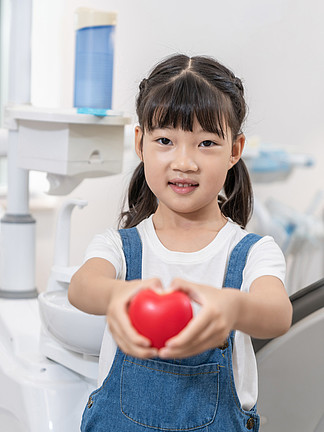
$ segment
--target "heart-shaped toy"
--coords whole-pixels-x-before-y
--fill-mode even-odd
[[[153,347],[162,348],[167,340],[176,335],[186,326],[193,316],[192,308],[189,297],[183,291],[175,291],[165,294],[159,294],[150,289],[145,289],[138,292],[133,298],[130,303],[128,312],[132,323],[136,330],[151,341]]]

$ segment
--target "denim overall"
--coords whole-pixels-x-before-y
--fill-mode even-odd
[[[177,432],[184,431],[215,432],[259,431],[259,418],[255,407],[250,411],[243,411],[235,389],[232,365],[232,353],[234,337],[233,330],[223,347],[206,351],[198,355],[184,359],[140,359],[125,354],[118,347],[111,369],[102,386],[91,394],[84,412],[81,427],[81,432],[156,432],[160,431]],[[243,271],[249,249],[260,237],[254,234],[248,234],[236,246],[231,254],[225,278],[224,287],[240,289]],[[127,267],[126,280],[141,279],[142,255],[142,247],[137,228],[120,230]]]

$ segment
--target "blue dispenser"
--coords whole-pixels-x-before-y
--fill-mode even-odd
[[[112,106],[113,71],[114,57],[114,43],[115,29],[117,14],[113,12],[104,12],[86,8],[79,8],[76,12],[76,40],[75,63],[74,105],[79,113],[89,113],[99,115],[105,115],[106,110],[110,110]]]

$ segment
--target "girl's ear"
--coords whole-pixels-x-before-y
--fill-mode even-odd
[[[136,153],[141,160],[142,162],[143,160],[142,144],[143,132],[140,126],[136,126],[135,129],[135,149]]]
[[[245,136],[242,134],[240,134],[236,139],[233,144],[232,149],[232,153],[229,164],[229,169],[233,167],[240,159],[241,158],[245,143]]]

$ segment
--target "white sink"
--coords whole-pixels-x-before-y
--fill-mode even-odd
[[[44,292],[38,296],[41,319],[44,326],[51,335],[64,347],[73,351],[84,354],[98,356],[100,351],[101,344],[106,322],[105,316],[98,316],[85,313],[72,306],[68,300],[67,294],[67,290],[62,290],[58,291]]]

